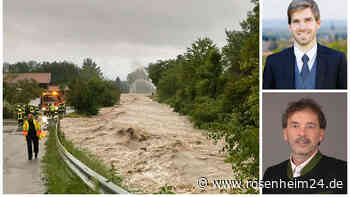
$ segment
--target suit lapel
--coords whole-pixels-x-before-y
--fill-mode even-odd
[[[296,88],[295,83],[295,70],[296,58],[294,53],[294,49],[292,46],[290,49],[289,47],[288,60],[289,60],[288,63],[289,63],[287,71],[288,80],[287,80],[289,84],[288,83],[288,87],[291,89],[295,89]]]
[[[322,46],[318,44],[316,60],[317,60],[316,80],[316,89],[323,89],[324,87],[324,83],[326,78],[327,68],[327,58],[326,54],[323,53]]]

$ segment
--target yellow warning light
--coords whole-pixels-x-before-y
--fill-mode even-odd
[[[58,94],[55,90],[54,92],[53,90],[52,95],[57,95]]]

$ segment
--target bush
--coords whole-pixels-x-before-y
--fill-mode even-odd
[[[112,106],[118,102],[120,98],[120,92],[117,86],[113,82],[100,79],[96,78],[93,78],[87,81],[83,79],[79,78],[72,82],[69,86],[70,90],[67,94],[67,102],[72,106],[73,106],[78,113],[88,115],[97,115],[100,107]]]
[[[218,115],[220,112],[219,106],[214,99],[207,97],[200,97],[195,100],[194,109],[192,112],[192,119],[197,127],[201,127],[204,124],[212,122],[218,119]]]
[[[10,103],[5,100],[3,100],[3,118],[10,119],[16,118],[16,111],[15,106],[10,104]]]
[[[74,107],[77,112],[80,113],[88,115],[95,115],[98,113],[97,98],[94,98],[96,90],[94,90],[94,84],[81,79],[75,79],[70,85],[70,89],[67,94],[67,101],[70,105]]]
[[[104,81],[103,87],[104,85],[103,91],[102,91],[100,96],[101,98],[101,105],[105,107],[112,106],[119,102],[120,98],[120,90],[116,84],[112,81]]]
[[[38,83],[32,79],[30,80],[21,80],[14,84],[3,83],[3,99],[12,104],[19,103],[28,103],[33,99],[40,97],[40,95],[43,90],[40,88]]]

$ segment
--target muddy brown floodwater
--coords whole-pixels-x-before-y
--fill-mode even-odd
[[[212,140],[208,139],[203,131],[193,128],[193,125],[186,116],[181,116],[173,111],[168,105],[157,103],[145,95],[135,94],[122,94],[120,105],[101,109],[99,115],[89,118],[64,118],[61,122],[61,128],[68,139],[72,140],[74,144],[87,149],[98,156],[105,161],[107,165],[113,165],[117,170],[117,174],[123,177],[123,185],[132,190],[142,193],[150,193],[159,192],[161,187],[168,185],[173,186],[176,193],[220,193],[219,189],[210,186],[203,192],[197,185],[197,179],[202,176],[207,177],[209,181],[215,178],[224,179],[229,179],[233,174],[232,169],[230,164],[224,162],[225,157],[225,153],[220,153],[223,143],[215,145]]]

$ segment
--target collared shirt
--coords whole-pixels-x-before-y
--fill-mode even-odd
[[[292,159],[292,154],[290,157],[290,161],[292,169],[293,177],[297,177],[301,176],[301,172],[303,168],[307,165],[316,154],[319,151],[317,150],[312,156],[299,165],[297,166],[295,165]]]
[[[302,58],[304,55],[305,54],[309,57],[308,65],[310,72],[315,61],[317,52],[317,42],[314,46],[305,53],[306,52],[301,51],[295,43],[294,46],[294,53],[296,57],[297,62],[297,66],[300,73],[302,70],[303,63]]]

